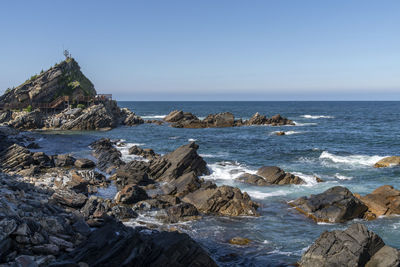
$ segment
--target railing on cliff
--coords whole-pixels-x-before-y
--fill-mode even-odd
[[[41,109],[55,109],[59,108],[63,103],[65,107],[72,103],[83,103],[87,104],[104,102],[112,100],[112,94],[99,94],[93,97],[89,96],[76,96],[78,97],[62,96],[57,98],[50,103],[42,102],[18,103],[14,103],[10,104],[6,103],[0,103],[0,110],[21,110],[30,106],[34,109],[38,108]]]

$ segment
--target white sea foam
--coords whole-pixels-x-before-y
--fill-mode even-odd
[[[258,199],[264,199],[269,197],[280,196],[284,196],[289,194],[291,192],[287,190],[277,190],[270,192],[263,192],[256,190],[252,190],[246,189],[248,190],[244,190],[253,198]]]
[[[213,164],[209,164],[208,166],[211,172],[211,174],[206,176],[203,176],[204,179],[219,180],[233,180],[237,178],[241,175],[247,172],[248,173],[257,173],[255,172],[257,171],[248,169],[246,166],[236,162],[222,161],[224,162],[218,162]]]
[[[340,173],[336,173],[335,176],[337,179],[344,180],[350,180],[354,178],[352,177],[351,177],[339,174]]]
[[[141,116],[141,118],[146,119],[162,119],[168,115],[147,115],[145,116]]]
[[[356,167],[359,166],[372,166],[377,162],[383,158],[385,157],[376,155],[372,156],[364,155],[357,155],[341,156],[332,154],[327,151],[323,151],[320,156],[319,158],[323,160],[329,160],[330,162],[348,165]]]
[[[310,126],[317,125],[317,123],[302,123],[294,121],[293,121],[296,127],[297,126]]]
[[[290,135],[304,133],[300,131],[285,131],[285,133],[284,131],[285,135]],[[281,131],[273,131],[275,132],[271,132],[270,135],[275,135]]]
[[[214,154],[209,154],[203,153],[205,154],[199,154],[201,157],[206,158],[225,158],[230,154],[226,152],[219,152]]]
[[[318,119],[325,118],[329,119],[331,118],[335,118],[334,116],[320,115],[313,115],[305,114],[307,115],[302,115],[301,117],[309,119]]]
[[[312,175],[304,174],[300,172],[290,172],[293,174],[299,177],[304,180],[306,184],[302,185],[305,186],[312,186],[317,184],[318,183],[316,179],[316,176],[318,175]]]
[[[189,138],[188,141],[191,142],[196,142],[197,140],[198,139]]]
[[[175,140],[181,137],[177,136],[172,136],[167,139]]]
[[[142,143],[125,143],[121,140],[117,145],[116,147],[121,153],[122,154],[121,159],[125,162],[129,162],[133,160],[148,161],[148,160],[140,156],[134,155],[130,155],[129,152],[129,148],[131,148],[133,146],[142,146],[146,144]]]

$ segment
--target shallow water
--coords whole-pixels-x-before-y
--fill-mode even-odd
[[[277,127],[262,126],[210,129],[177,129],[162,125],[145,124],[135,127],[121,127],[108,132],[37,133],[42,150],[50,154],[71,152],[79,156],[86,156],[90,154],[88,146],[90,142],[102,137],[125,140],[128,145],[139,144],[145,148],[152,148],[159,153],[167,153],[182,145],[194,140],[200,145],[199,152],[207,162],[212,174],[203,178],[215,180],[219,184],[226,184],[236,186],[249,193],[252,198],[262,204],[260,217],[256,218],[247,217],[243,218],[207,217],[199,221],[191,223],[191,235],[212,253],[213,257],[222,265],[265,266],[285,265],[297,262],[305,250],[324,230],[343,229],[349,224],[317,224],[294,211],[285,203],[300,196],[319,193],[333,186],[342,185],[357,193],[365,194],[384,184],[390,184],[399,189],[400,168],[376,169],[372,165],[384,156],[399,154],[400,148],[399,114],[400,110],[400,102],[120,102],[119,106],[128,108],[146,119],[159,119],[176,108],[191,112],[200,117],[204,117],[208,114],[227,111],[234,113],[236,118],[249,119],[256,111],[271,116],[278,113],[295,121],[298,125]],[[243,171],[254,172],[263,165],[273,165],[278,166],[307,180],[307,185],[260,187],[246,185],[233,181]],[[400,248],[400,217],[391,217],[364,223],[383,238],[386,244]],[[227,240],[235,236],[247,237],[254,241],[248,248],[238,247],[227,244]],[[314,175],[324,179],[325,183],[315,183]],[[289,134],[283,136],[275,136],[275,131],[284,131]],[[133,159],[126,156],[125,160]]]

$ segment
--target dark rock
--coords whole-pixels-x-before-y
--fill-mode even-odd
[[[75,231],[83,235],[84,236],[88,236],[91,232],[90,228],[87,223],[83,220],[77,220],[72,226],[74,230]]]
[[[78,168],[91,168],[95,167],[95,163],[92,161],[88,159],[83,158],[79,158],[81,159],[77,159],[74,163],[74,166]]]
[[[32,155],[34,162],[34,164],[42,168],[49,168],[54,166],[54,164],[50,158],[43,152],[37,152]]]
[[[120,151],[116,148],[114,146],[115,143],[113,142],[109,139],[104,138],[94,142],[90,145],[92,149],[94,149],[93,153],[96,158],[98,159],[97,166],[100,170],[110,172],[110,170],[115,169],[120,166],[126,164],[121,160],[122,155]]]
[[[278,114],[271,117],[272,118],[267,118],[266,116],[262,115],[257,112],[257,113],[252,116],[247,122],[246,124],[249,125],[270,125],[274,126],[289,125],[295,125],[293,121],[283,117],[282,116]]]
[[[277,137],[278,136],[282,136],[287,134],[283,131],[278,131],[280,132],[276,132]]]
[[[280,185],[285,184],[302,184],[306,183],[299,177],[289,173],[287,173],[278,167],[274,166],[266,166],[259,168],[257,172],[257,175],[263,177],[265,181],[265,185],[272,184],[276,184]]]
[[[389,156],[391,157],[386,157],[380,160],[376,163],[374,165],[375,168],[382,168],[387,167],[396,166],[400,165],[400,156]]]
[[[127,185],[120,191],[119,191],[115,197],[116,203],[127,204],[133,204],[142,200],[144,200],[149,198],[145,190],[144,190],[138,186],[134,185]]]
[[[241,216],[239,215],[257,216],[258,214],[256,211],[259,205],[252,201],[246,192],[242,193],[240,189],[229,186],[222,186],[215,188],[199,189],[187,195],[182,199],[183,201],[194,205],[200,212],[230,216]]]
[[[29,144],[26,146],[28,149],[39,149],[40,147],[37,143],[33,142]]]
[[[141,147],[137,146],[131,146],[133,147],[129,148],[129,154],[132,155],[137,155],[150,160],[155,159],[160,157],[160,155],[155,153],[152,149],[142,149]]]
[[[384,243],[380,237],[367,229],[363,224],[354,224],[343,231],[337,230],[330,232],[324,232],[321,235],[303,255],[300,262],[300,266],[318,267],[339,266],[364,266],[371,258],[375,254],[384,247]]]
[[[167,214],[166,218],[163,218],[164,221],[170,223],[176,223],[180,221],[186,221],[195,219],[199,218],[199,213],[195,206],[191,204],[187,203],[181,203],[167,208],[166,210],[166,214]]]
[[[132,161],[120,167],[116,172],[114,176],[116,183],[117,187],[121,189],[127,185],[138,185],[145,186],[154,183],[149,177],[147,173],[149,168],[149,164],[143,161]]]
[[[54,157],[54,165],[57,167],[69,167],[74,166],[76,159],[71,156],[67,154],[62,154],[64,155],[58,155]]]
[[[121,115],[122,123],[123,125],[132,126],[142,124],[144,123],[144,120],[139,116],[134,113],[128,109],[126,108],[122,108],[121,111]]]
[[[238,245],[242,246],[247,245],[251,242],[251,240],[247,238],[237,237],[235,237],[231,239],[230,238],[229,243],[233,245]]]
[[[159,159],[151,162],[149,169],[149,173],[152,178],[157,180],[164,181],[171,181],[181,176],[190,172],[193,172],[197,175],[201,175],[209,173],[206,162],[197,154],[198,145],[194,143],[190,143],[182,146],[170,153],[165,155]]]
[[[203,121],[208,125],[205,127],[233,127],[235,123],[234,115],[232,113],[228,112],[223,112],[225,113],[212,114],[208,115]]]
[[[29,112],[22,112],[16,116],[13,120],[9,121],[8,124],[9,125],[16,129],[25,130],[36,129],[40,129],[44,127],[44,116],[40,111],[36,110],[35,111]]]
[[[66,256],[61,257],[60,260],[69,260],[73,262],[84,262],[91,266],[217,266],[204,250],[187,235],[175,232],[152,232],[149,234],[147,229],[142,231],[125,226],[120,223],[110,222],[99,229],[92,232],[87,241]]]
[[[4,172],[17,172],[19,171],[30,167],[30,165],[34,163],[34,158],[33,160],[32,154],[29,150],[17,144],[13,144],[4,150],[0,152],[0,157],[1,167]]]
[[[186,174],[185,174],[174,180],[164,185],[162,188],[165,194],[171,195],[175,195],[178,197],[182,197],[186,195],[191,192],[195,191],[201,187],[201,183],[199,179],[195,173],[194,172],[190,172]]]
[[[354,196],[347,188],[339,186],[331,188],[320,194],[312,195],[309,197],[303,197],[288,203],[297,210],[311,218],[317,222],[345,222],[357,218],[362,218],[367,210],[367,206]]]

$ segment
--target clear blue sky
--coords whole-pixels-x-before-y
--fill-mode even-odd
[[[8,87],[17,86],[32,75],[50,67],[63,59],[62,49],[67,47],[100,93],[112,93],[119,100],[400,100],[400,1],[340,0],[330,1],[312,0],[238,1],[234,0],[170,1],[53,1],[1,1],[0,9],[0,94]]]

